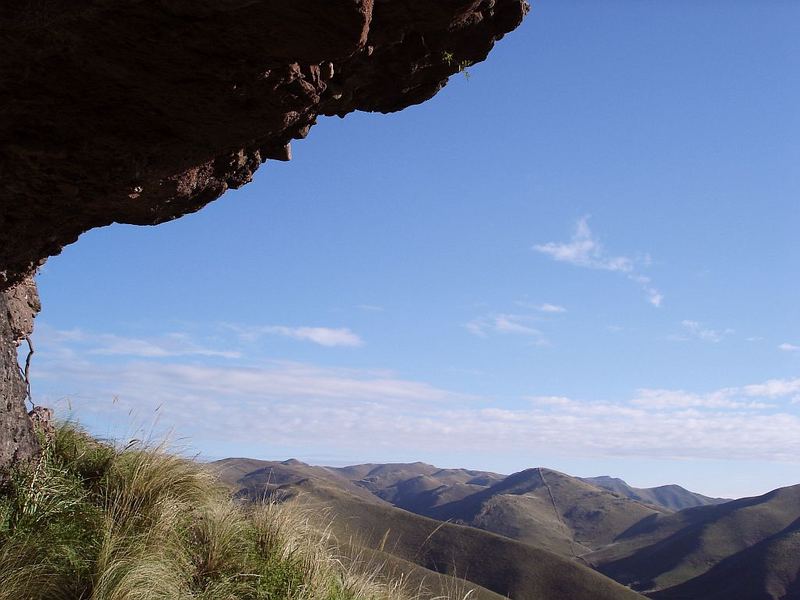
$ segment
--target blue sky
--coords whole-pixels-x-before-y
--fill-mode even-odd
[[[590,1],[542,0],[519,30],[500,42],[487,61],[472,68],[426,104],[392,115],[358,114],[320,121],[306,141],[295,142],[293,162],[265,164],[255,181],[191,216],[153,228],[117,226],[91,232],[46,264],[39,281],[45,307],[37,323],[34,394],[103,435],[123,435],[155,420],[205,456],[293,457],[326,464],[415,460],[508,472],[540,464],[578,475],[616,474],[639,486],[676,482],[705,493],[738,497],[800,482],[800,207],[800,3],[788,1]]]

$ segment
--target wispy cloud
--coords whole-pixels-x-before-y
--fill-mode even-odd
[[[754,384],[745,386],[741,389],[741,393],[748,397],[777,398],[789,396],[795,394],[800,394],[800,378],[792,379],[772,379],[760,384]]]
[[[301,341],[306,341],[327,347],[356,347],[364,345],[363,339],[358,335],[348,328],[337,328],[310,326],[256,325],[226,324],[227,328],[235,332],[241,341],[251,343],[256,341],[265,336],[279,336]]]
[[[360,304],[355,307],[361,310],[369,312],[384,312],[384,307],[376,305],[368,304]]]
[[[592,232],[588,223],[588,217],[584,216],[577,221],[574,232],[569,242],[550,242],[533,246],[534,250],[547,256],[558,262],[563,262],[580,267],[622,273],[629,279],[638,284],[645,293],[649,303],[656,307],[660,307],[663,301],[663,295],[652,283],[650,278],[637,272],[637,261],[627,256],[610,254]],[[641,262],[646,266],[650,263],[650,257],[646,256]]]
[[[559,305],[550,304],[546,303],[538,306],[537,309],[542,312],[549,313],[564,313],[568,310],[564,307]]]
[[[338,346],[355,347],[363,345],[363,340],[357,335],[347,328],[305,327],[267,326],[260,329],[260,331],[266,334],[272,334],[286,337],[302,341],[309,341],[324,346],[331,347]]]
[[[534,407],[543,406],[558,406],[563,407],[576,405],[576,401],[564,396],[532,396],[527,398],[526,398]]]
[[[561,243],[551,242],[534,246],[535,250],[549,256],[554,260],[588,268],[631,273],[634,269],[634,261],[626,256],[610,256],[599,241],[595,238],[588,224],[588,217],[584,216],[578,220],[572,237],[569,242]]]
[[[684,320],[680,323],[683,330],[681,334],[673,334],[667,337],[673,341],[687,341],[691,339],[695,339],[707,342],[716,343],[720,342],[726,337],[733,334],[734,330],[729,328],[722,330],[717,330],[709,328],[697,321],[691,320]]]
[[[68,342],[85,353],[97,355],[149,358],[164,358],[190,356],[215,357],[234,359],[240,357],[241,353],[236,350],[213,348],[196,343],[183,333],[173,333],[148,338],[140,337],[126,337],[113,334],[90,332],[82,329],[56,330],[42,325],[41,333],[47,342],[58,344]]]
[[[73,405],[80,415],[108,420],[112,415],[133,410],[141,414],[158,409],[163,426],[176,426],[181,435],[191,436],[196,444],[222,444],[233,452],[245,445],[258,446],[264,454],[283,453],[335,451],[368,457],[378,449],[414,449],[415,454],[433,451],[471,451],[528,453],[557,452],[565,456],[589,456],[699,459],[796,460],[800,453],[800,411],[794,403],[800,380],[774,380],[754,385],[706,392],[656,389],[638,390],[628,401],[587,401],[561,396],[533,396],[524,407],[508,408],[487,397],[466,396],[425,382],[405,379],[388,373],[319,367],[309,364],[272,362],[248,367],[225,368],[138,360],[127,364],[85,363],[39,365],[38,389],[46,385],[52,398],[67,390],[77,392]],[[116,405],[110,403],[112,395],[119,399]]]
[[[264,453],[337,452],[370,457],[376,448],[418,453],[433,451],[558,453],[568,455],[619,457],[624,456],[697,459],[798,460],[800,448],[800,377],[769,380],[707,391],[655,388],[636,389],[626,400],[587,400],[554,394],[529,396],[522,405],[448,389],[430,382],[403,377],[391,371],[341,368],[267,359],[248,354],[233,364],[215,354],[200,361],[189,353],[164,358],[160,353],[118,354],[114,361],[85,349],[98,347],[97,340],[106,337],[73,330],[49,337],[48,342],[37,346],[34,387],[37,403],[46,404],[69,393],[77,417],[106,424],[117,414],[158,412],[163,425],[193,439],[196,444],[227,448],[260,447]],[[529,324],[500,320],[491,325],[522,336]]]
[[[474,319],[465,324],[466,329],[474,335],[481,337],[486,337],[490,334],[511,334],[531,337],[536,339],[537,343],[542,344],[546,343],[544,335],[540,330],[531,325],[536,320],[529,315],[507,314],[501,313],[499,314],[491,314]]]
[[[533,310],[538,312],[550,314],[557,314],[566,313],[567,309],[563,306],[549,303],[544,303],[538,304],[525,301],[517,301],[516,304],[521,307]]]
[[[786,352],[796,352],[800,351],[800,346],[791,343],[785,342],[778,346],[779,349]]]
[[[730,389],[724,389],[704,394],[692,393],[681,390],[657,389],[639,389],[635,398],[630,402],[634,405],[654,409],[712,408],[717,409],[763,409],[770,408],[770,404],[749,399],[736,399],[743,394],[740,390]]]

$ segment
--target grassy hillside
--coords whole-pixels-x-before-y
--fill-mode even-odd
[[[546,469],[530,469],[508,476],[461,469],[444,470],[422,463],[353,466],[339,469],[312,467],[296,461],[257,464],[257,471],[245,472],[256,463],[228,463],[230,481],[238,479],[252,496],[268,490],[291,498],[300,494],[339,515],[333,526],[341,536],[359,532],[359,547],[387,553],[430,570],[462,574],[484,588],[516,598],[581,598],[588,575],[569,570],[582,561],[621,583],[658,600],[800,600],[800,486],[778,490],[761,497],[722,503],[676,486],[638,489],[608,477],[584,480]],[[676,512],[669,509],[689,503],[700,505]],[[547,569],[555,569],[561,576],[548,580]],[[601,587],[609,581],[603,578],[590,584]],[[605,590],[610,594],[624,593],[615,588]],[[576,589],[557,588],[578,583]],[[436,523],[421,516],[435,517]],[[397,506],[419,514],[412,515]]]
[[[365,501],[323,481],[307,479],[276,489],[274,493],[312,507],[312,512],[333,516],[332,526],[339,539],[349,536],[354,546],[380,551],[435,572],[465,578],[478,586],[475,598],[506,596],[516,600],[631,600],[642,597],[579,563],[510,539],[470,527],[443,523],[384,504]],[[486,589],[495,593],[486,597]]]
[[[506,477],[495,473],[462,469],[441,469],[424,463],[376,464],[357,465],[343,468],[313,467],[298,461],[264,462],[241,459],[228,459],[219,463],[224,480],[246,489],[274,489],[281,485],[307,479],[324,482],[369,502],[381,501],[427,517],[464,524],[512,538],[572,558],[582,555],[613,541],[615,537],[640,520],[663,510],[621,496],[577,478],[547,469],[529,469]]]
[[[762,496],[732,501],[721,505],[700,507],[644,520],[624,534],[616,544],[586,557],[603,572],[617,580],[659,598],[692,599],[723,598],[798,598],[798,574],[800,570],[800,553],[798,549],[798,523],[800,519],[800,485],[773,491]]]
[[[349,478],[332,468],[312,466],[293,459],[280,462],[274,461],[259,461],[251,459],[230,458],[214,462],[211,466],[218,475],[221,481],[239,490],[256,490],[260,492],[271,490],[286,484],[299,482],[306,479],[311,479],[324,481],[341,488],[366,501],[381,502],[379,498],[363,487],[355,484]]]
[[[678,485],[666,485],[649,488],[634,488],[621,479],[607,476],[599,477],[583,478],[582,480],[593,485],[607,489],[627,498],[673,511],[678,511],[699,506],[719,504],[730,501],[730,499],[709,497],[688,490]]]
[[[380,572],[381,564],[344,557],[328,532],[292,505],[236,502],[206,467],[167,452],[162,448],[147,448],[134,443],[121,450],[92,439],[73,427],[63,427],[46,443],[40,461],[10,474],[10,481],[0,492],[0,600],[406,600],[432,597],[415,582],[389,579]]]
[[[338,469],[336,471],[348,477],[357,485],[369,491],[376,496],[394,505],[416,513],[426,515],[434,508],[443,504],[459,500],[503,479],[504,476],[494,473],[463,469],[441,469],[431,465],[417,462],[406,464],[360,465]]]
[[[369,548],[363,545],[352,542],[343,546],[344,552],[349,556],[356,557],[356,564],[365,566],[372,565],[380,565],[380,571],[382,576],[391,581],[402,581],[406,588],[412,590],[424,590],[426,594],[431,595],[442,600],[451,598],[461,600],[507,600],[507,596],[502,596],[459,576],[452,576],[425,568],[415,563],[378,548]],[[344,528],[336,527],[340,531],[348,531]]]
[[[644,518],[659,513],[657,508],[641,504],[561,473],[546,469],[530,469],[515,474],[479,492],[458,501],[440,506],[430,512],[431,516],[443,520],[452,520],[504,535],[536,546],[546,548],[565,556],[578,556],[612,542],[618,535]]]
[[[311,466],[296,460],[279,461],[260,461],[251,459],[229,458],[214,463],[224,481],[240,488],[274,488],[287,483],[293,483],[309,478],[328,482],[364,500],[383,501],[398,507],[427,516],[431,510],[441,505],[462,499],[502,480],[505,476],[494,473],[463,469],[443,469],[424,463],[362,464],[338,468]]]
[[[749,600],[761,598],[773,600],[800,600],[800,518],[786,529],[750,547],[723,560],[704,574],[674,587],[651,595],[660,600],[679,600],[689,598],[708,600]]]

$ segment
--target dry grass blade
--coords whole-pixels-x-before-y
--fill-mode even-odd
[[[15,473],[10,488],[0,495],[0,600],[412,600],[431,597],[420,590],[409,592],[402,577],[392,580],[383,576],[378,566],[342,557],[329,528],[319,526],[319,513],[312,514],[293,503],[246,503],[234,501],[203,465],[169,452],[167,446],[134,442],[120,449],[93,439],[71,424],[61,428],[47,446],[40,462],[32,468]]]

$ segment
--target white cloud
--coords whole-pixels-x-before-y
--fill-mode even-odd
[[[563,243],[552,242],[533,246],[535,250],[549,256],[557,261],[564,262],[583,267],[629,273],[634,270],[633,262],[630,258],[623,256],[609,256],[601,244],[593,235],[588,224],[588,217],[583,217],[578,220],[571,242]]]
[[[555,314],[566,313],[567,309],[563,306],[549,303],[535,304],[522,301],[515,303],[519,306],[537,311],[543,313]]]
[[[795,352],[800,351],[800,346],[793,344],[784,342],[786,343],[779,344],[778,348],[783,351],[790,352]]]
[[[700,407],[706,408],[747,409],[762,409],[769,408],[770,404],[748,400],[736,400],[737,390],[731,388],[727,388],[704,394],[691,393],[681,390],[657,389],[644,389],[638,390],[635,398],[630,402],[635,405],[653,409],[695,408]]]
[[[546,303],[539,306],[538,308],[541,312],[550,313],[562,313],[566,312],[566,308],[562,306],[558,305],[550,304]]]
[[[620,402],[587,402],[560,396],[531,397],[526,408],[499,407],[492,399],[469,397],[419,381],[412,381],[379,373],[323,368],[308,364],[275,363],[246,368],[223,369],[194,365],[167,365],[152,360],[124,365],[62,365],[45,371],[48,382],[78,393],[73,405],[81,415],[107,420],[120,413],[158,411],[163,426],[175,426],[181,436],[191,436],[196,444],[228,444],[232,452],[243,445],[258,446],[266,455],[280,447],[284,453],[334,451],[369,457],[376,448],[399,448],[406,453],[469,451],[561,454],[565,456],[589,456],[700,459],[796,460],[800,453],[800,418],[790,396],[785,406],[774,406],[755,397],[746,402],[736,398],[742,390],[727,389],[705,394],[671,390],[640,390],[632,400]],[[120,399],[112,406],[112,395]]]
[[[252,343],[264,336],[273,335],[290,338],[301,341],[309,341],[325,347],[334,347],[338,346],[351,347],[356,347],[364,345],[362,338],[348,328],[338,328],[303,326],[268,325],[262,326],[234,324],[228,323],[225,328],[234,331],[242,342]]]
[[[204,397],[209,400],[234,396],[246,398],[252,401],[293,401],[305,398],[313,398],[320,401],[343,400],[360,402],[419,403],[461,401],[470,400],[470,396],[452,392],[421,382],[401,379],[389,372],[319,367],[311,364],[276,361],[265,361],[252,366],[227,368],[215,366],[147,361],[132,362],[122,365],[95,365],[87,361],[76,360],[68,363],[46,364],[37,371],[37,378],[57,381],[62,378],[88,382],[90,387],[99,382],[110,396],[133,398],[145,395],[144,390],[157,396],[177,396]]]
[[[465,325],[466,329],[471,333],[480,337],[487,337],[490,333],[505,334],[513,334],[526,336],[537,338],[538,343],[546,343],[543,333],[538,329],[530,324],[535,320],[532,316],[511,314],[492,314],[474,319]]]
[[[324,346],[331,347],[338,346],[355,347],[363,345],[363,340],[357,335],[347,328],[304,327],[271,326],[261,327],[259,331],[266,334],[273,334],[303,341],[309,341]]]
[[[217,357],[233,359],[241,357],[241,353],[234,350],[209,348],[194,342],[182,333],[174,333],[148,338],[137,338],[120,336],[112,334],[90,332],[79,329],[63,330],[55,330],[44,325],[36,330],[41,333],[46,343],[60,344],[67,342],[79,346],[82,352],[97,355],[151,358],[165,358],[186,356]]]
[[[716,330],[709,328],[698,322],[693,320],[684,320],[680,323],[684,331],[683,334],[677,334],[669,336],[669,339],[676,341],[686,341],[690,339],[696,339],[707,342],[718,343],[727,336],[734,333],[733,329]]]
[[[788,396],[796,393],[800,393],[800,378],[792,379],[772,379],[760,384],[748,385],[742,388],[743,394],[750,397],[776,398]]]
[[[651,285],[651,280],[649,277],[636,274],[629,274],[627,278],[639,284],[641,288],[645,293],[650,304],[657,308],[661,306],[664,298],[662,293]]]
[[[369,457],[376,448],[401,449],[407,453],[471,451],[583,456],[701,459],[798,460],[800,446],[800,377],[770,380],[708,391],[644,388],[618,401],[587,401],[554,394],[527,397],[524,404],[511,407],[491,397],[469,395],[422,381],[404,378],[390,371],[324,367],[312,364],[259,359],[247,355],[234,365],[209,358],[201,363],[187,355],[165,360],[161,355],[148,358],[121,355],[114,362],[80,350],[87,348],[86,333],[72,331],[38,346],[33,388],[37,403],[48,404],[69,393],[77,418],[102,423],[103,429],[117,415],[159,413],[161,424],[193,439],[195,444],[230,448],[261,447],[264,453],[338,452]]]
[[[355,307],[361,310],[369,312],[384,312],[385,309],[381,306],[368,304],[360,304]]]
[[[650,278],[636,272],[636,260],[626,256],[614,256],[609,254],[601,243],[593,234],[588,223],[588,217],[584,216],[577,221],[574,232],[569,242],[562,243],[554,242],[534,245],[533,249],[557,261],[566,263],[581,267],[622,273],[629,279],[637,283],[645,293],[649,303],[655,307],[661,307],[664,298],[662,293],[653,286]],[[652,262],[650,255],[646,253],[638,263],[648,267]]]
[[[534,406],[574,406],[576,402],[567,397],[561,396],[532,396],[527,398]]]
[[[492,313],[475,318],[464,325],[467,330],[478,337],[486,337],[490,334],[510,334],[521,335],[536,338],[537,345],[547,345],[547,339],[541,330],[534,324],[548,321],[548,316],[566,313],[567,309],[560,305],[549,303],[533,303],[526,301],[515,301],[516,306],[529,310],[528,314],[510,313]]]

